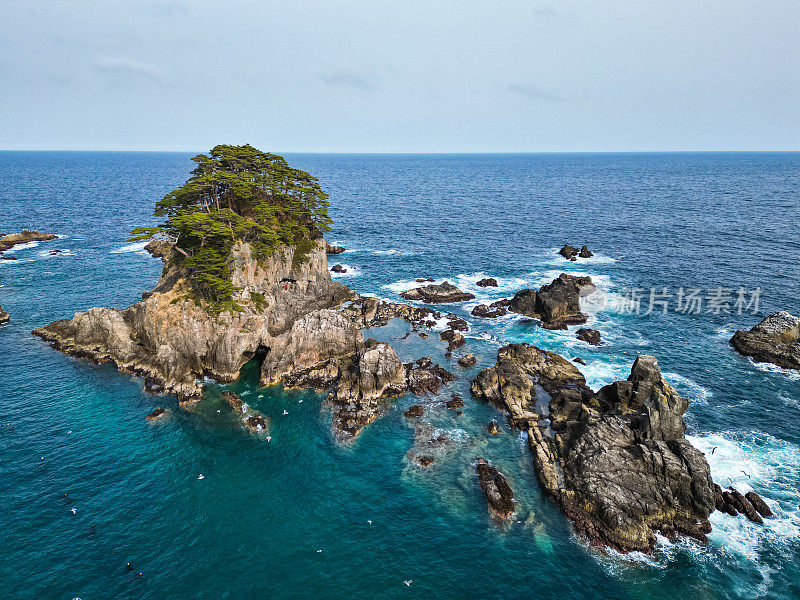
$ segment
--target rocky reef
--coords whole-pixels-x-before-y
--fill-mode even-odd
[[[566,329],[568,325],[581,324],[585,323],[588,317],[580,311],[580,298],[597,291],[590,277],[581,277],[563,273],[549,284],[543,286],[537,291],[530,289],[525,289],[518,292],[510,302],[508,307],[511,311],[540,320],[543,328],[550,329]]]
[[[35,230],[23,230],[19,233],[4,235],[0,234],[0,252],[2,252],[10,249],[16,245],[36,241],[49,241],[57,238],[57,235],[42,232]]]
[[[431,304],[439,304],[460,302],[475,299],[474,295],[468,292],[464,292],[450,282],[445,281],[441,284],[433,284],[412,289],[401,293],[400,296],[406,299],[420,301]]]
[[[731,345],[741,354],[752,357],[756,362],[768,362],[789,369],[800,369],[800,317],[796,317],[785,311],[780,311],[771,314],[748,331],[736,331],[730,341]]]
[[[677,532],[703,541],[710,530],[708,516],[715,507],[715,490],[706,458],[685,439],[683,415],[689,405],[663,378],[656,359],[642,354],[635,361],[628,379],[605,386],[594,394],[576,367],[560,355],[525,344],[512,344],[500,349],[496,366],[484,369],[472,383],[472,393],[509,412],[513,424],[527,431],[537,477],[542,488],[573,522],[576,529],[592,543],[625,551],[652,551],[656,542],[654,531],[673,537]]]
[[[485,493],[489,510],[492,515],[501,520],[509,520],[513,515],[515,507],[513,496],[513,492],[505,476],[500,473],[497,468],[491,465],[483,458],[477,458],[477,469],[479,484]]]
[[[567,260],[575,261],[579,258],[589,258],[593,256],[593,254],[585,244],[579,249],[566,244],[557,252]]]

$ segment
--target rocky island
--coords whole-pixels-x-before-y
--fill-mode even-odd
[[[652,551],[656,541],[654,530],[673,536],[677,532],[702,540],[710,530],[708,516],[715,507],[715,489],[705,457],[685,439],[683,416],[688,404],[663,378],[656,359],[649,356],[638,356],[627,380],[609,384],[596,393],[586,386],[584,378],[574,365],[559,355],[525,344],[510,344],[499,351],[496,365],[483,370],[472,383],[472,392],[508,412],[513,423],[527,432],[537,477],[542,488],[573,522],[577,530],[593,544],[608,546],[625,551]]]
[[[2,309],[2,307],[0,307],[0,324],[8,322],[10,318],[9,314]]]
[[[800,369],[800,317],[796,317],[785,311],[779,311],[769,315],[748,331],[736,331],[729,342],[740,354],[751,357],[757,362],[768,362],[789,369]]]
[[[49,241],[57,238],[57,235],[41,232],[37,230],[29,230],[25,229],[18,233],[4,235],[0,234],[0,253],[10,249],[17,245],[37,241]]]
[[[525,289],[518,292],[510,302],[508,306],[509,310],[529,317],[540,319],[542,328],[551,329],[566,329],[568,325],[581,324],[586,322],[587,316],[581,312],[580,303],[580,298],[597,291],[590,277],[581,277],[563,273],[549,284],[543,286],[537,291],[530,289]]]

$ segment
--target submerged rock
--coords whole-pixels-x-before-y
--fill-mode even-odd
[[[479,483],[486,496],[488,507],[492,515],[502,520],[509,520],[513,515],[515,506],[513,498],[513,492],[507,480],[495,467],[491,465],[483,458],[477,458],[477,468]]]
[[[601,334],[598,330],[587,328],[580,328],[576,333],[576,338],[582,341],[584,341],[592,345],[603,345]]]
[[[438,304],[460,302],[476,298],[473,294],[462,291],[450,282],[445,281],[441,284],[436,284],[415,288],[401,293],[400,296],[409,300],[415,300],[433,304]]]
[[[625,551],[652,551],[656,541],[654,531],[678,532],[704,541],[709,527],[708,516],[715,507],[715,492],[705,457],[685,439],[683,416],[688,404],[664,379],[655,358],[642,355],[637,358],[627,380],[608,385],[595,394],[574,365],[559,355],[524,344],[512,344],[499,350],[497,364],[482,371],[472,383],[472,393],[507,410],[515,424],[526,428],[537,477],[541,486],[592,544],[609,546]]]
[[[157,420],[162,417],[166,416],[167,412],[164,408],[160,407],[156,407],[151,413],[146,416],[146,420],[151,422]]]
[[[236,394],[232,392],[226,391],[221,394],[222,399],[236,412],[242,414],[244,413],[244,404],[240,397]]]
[[[542,327],[549,329],[566,329],[568,325],[585,323],[588,317],[580,311],[580,298],[597,291],[590,277],[580,277],[561,273],[558,278],[536,291],[529,289],[519,291],[510,302],[509,309],[515,312],[540,320]]]
[[[730,341],[731,345],[741,354],[752,357],[756,362],[769,362],[788,369],[800,369],[800,317],[796,317],[785,311],[781,311],[770,314],[758,324],[748,331],[736,331]]]
[[[445,432],[425,423],[417,423],[415,427],[415,435],[414,444],[410,450],[406,453],[406,457],[409,462],[423,467],[429,467],[437,460],[441,460],[454,446],[454,440]]]
[[[42,232],[35,230],[28,230],[24,229],[19,233],[3,235],[0,238],[0,252],[2,252],[10,249],[16,245],[36,241],[49,241],[57,238],[57,235]]]

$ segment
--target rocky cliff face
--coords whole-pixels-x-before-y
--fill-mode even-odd
[[[752,357],[756,362],[769,362],[788,369],[800,369],[800,317],[796,317],[785,311],[779,311],[769,315],[758,324],[748,331],[736,331],[730,341],[733,347],[741,354]]]
[[[654,530],[669,536],[681,533],[703,540],[710,529],[708,517],[715,506],[715,492],[706,458],[685,439],[683,416],[688,404],[664,379],[655,357],[638,356],[627,380],[608,385],[595,394],[586,385],[583,377],[574,365],[559,355],[524,344],[513,344],[499,350],[497,365],[481,372],[472,383],[472,393],[506,409],[516,425],[527,430],[538,480],[544,490],[592,543],[625,550],[651,551],[655,544]]]
[[[174,251],[161,249],[165,266],[158,283],[152,291],[143,294],[143,300],[123,310],[98,307],[37,329],[33,332],[68,354],[85,357],[98,362],[112,361],[121,369],[145,376],[151,389],[176,393],[183,398],[199,397],[203,389],[199,379],[206,375],[222,381],[234,380],[243,365],[259,350],[285,344],[280,338],[302,317],[338,303],[352,293],[330,279],[324,249],[321,243],[310,252],[308,261],[293,267],[293,248],[284,247],[260,266],[253,257],[249,245],[238,243],[233,250],[233,283],[241,289],[236,298],[245,311],[212,316],[188,297],[189,285]]]

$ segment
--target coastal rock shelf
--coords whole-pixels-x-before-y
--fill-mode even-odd
[[[641,355],[635,361],[628,379],[605,386],[597,394],[588,388],[583,377],[574,365],[559,355],[525,344],[512,344],[500,349],[496,365],[483,370],[472,383],[472,392],[477,397],[487,400],[509,412],[513,424],[527,431],[535,469],[540,485],[592,544],[612,547],[625,551],[652,551],[656,542],[654,531],[673,537],[678,532],[704,541],[710,529],[708,517],[715,507],[715,490],[706,458],[685,439],[683,415],[689,404],[664,380],[655,357]]]
[[[796,317],[785,311],[781,311],[770,314],[749,331],[736,331],[730,341],[731,345],[741,354],[752,357],[756,362],[769,362],[788,369],[800,369],[800,317]]]
[[[10,249],[17,245],[37,241],[48,241],[57,239],[57,235],[42,232],[35,230],[22,230],[20,233],[4,235],[0,234],[0,253]]]
[[[445,281],[441,284],[434,284],[411,289],[400,294],[404,299],[419,301],[432,304],[454,303],[475,299],[474,295],[468,292],[464,292],[450,282]]]

